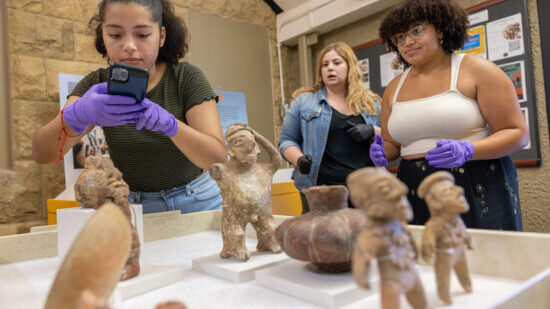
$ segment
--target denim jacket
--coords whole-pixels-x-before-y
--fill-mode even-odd
[[[308,154],[312,156],[312,163],[310,172],[307,176],[301,173],[295,168],[292,175],[296,188],[300,190],[316,185],[317,181],[318,171],[324,152],[331,121],[332,109],[328,103],[326,97],[326,90],[322,87],[320,90],[300,94],[292,103],[284,119],[282,130],[278,146],[279,151],[282,155],[289,146],[298,146],[304,154]],[[362,110],[361,115],[367,124],[380,126],[379,115],[366,115]],[[375,101],[379,114],[381,106],[379,102]]]

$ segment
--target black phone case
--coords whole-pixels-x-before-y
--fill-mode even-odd
[[[135,98],[137,102],[141,102],[145,96],[149,74],[148,70],[143,68],[122,63],[112,63],[109,69],[109,77],[107,90],[107,94],[128,96]]]

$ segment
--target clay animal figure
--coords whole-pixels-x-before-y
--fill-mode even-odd
[[[125,215],[121,211],[119,206],[112,203],[106,203],[90,218],[72,245],[52,285],[44,309],[75,308],[83,309],[94,308],[107,308],[107,302],[119,279],[130,251],[132,238],[130,225]]]
[[[253,129],[244,124],[233,124],[227,130],[225,136],[230,159],[227,163],[218,163],[211,165],[210,174],[216,181],[221,191],[223,202],[223,209],[221,226],[223,239],[223,248],[220,254],[222,258],[233,258],[241,260],[249,260],[250,254],[245,245],[245,227],[250,222],[257,232],[258,243],[256,249],[260,251],[270,251],[277,253],[282,251],[274,236],[275,225],[272,213],[271,198],[271,191],[272,177],[279,166],[282,159],[276,148],[265,138]],[[262,146],[268,152],[271,162],[257,163],[257,157],[260,151],[258,145]]]
[[[460,283],[466,292],[472,292],[472,285],[465,253],[466,248],[472,249],[470,236],[459,214],[469,211],[469,206],[464,196],[462,187],[456,185],[452,174],[445,171],[439,171],[425,178],[417,189],[418,197],[425,199],[431,216],[426,223],[422,238],[421,253],[424,260],[430,262],[435,252],[435,271],[438,296],[445,304],[452,304],[450,293],[450,280],[451,270],[454,269]]]
[[[365,210],[367,219],[366,226],[357,238],[352,257],[352,270],[354,278],[357,284],[366,289],[370,288],[368,277],[371,259],[376,258],[380,277],[381,303],[383,309],[398,309],[400,305],[400,294],[404,294],[412,307],[416,309],[428,308],[425,292],[416,268],[413,240],[405,228],[404,223],[412,218],[412,209],[406,197],[408,188],[394,176],[387,172],[384,168],[374,167],[368,167],[352,172],[347,179],[347,183],[350,193],[350,197],[353,204]]]
[[[129,188],[125,181],[122,178],[122,174],[113,164],[111,158],[100,156],[91,156],[86,159],[83,173],[77,179],[74,186],[75,190],[75,197],[78,204],[82,207],[98,209],[107,202],[114,202],[124,214],[131,226],[132,234],[132,247],[125,267],[120,276],[120,280],[124,280],[138,276],[140,269],[139,261],[140,249],[140,245],[136,228],[131,223],[131,217],[130,208],[128,200]]]

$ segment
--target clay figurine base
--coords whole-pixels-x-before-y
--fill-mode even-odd
[[[276,254],[269,251],[265,252],[259,252],[255,250],[250,252],[250,259],[247,261],[243,261],[231,258],[221,258],[218,253],[198,258],[192,260],[192,269],[200,271],[232,282],[239,283],[254,280],[256,272],[267,267],[271,267],[287,260],[288,260],[288,256],[283,253]]]
[[[137,295],[143,294],[162,287],[176,282],[183,279],[185,269],[182,267],[168,266],[144,264],[140,264],[140,272],[138,276],[124,281],[119,282],[113,294],[123,299],[124,300]]]
[[[297,297],[318,305],[330,308],[338,308],[362,300],[371,295],[379,299],[378,289],[379,281],[376,271],[371,272],[371,276],[370,281],[373,288],[370,290],[361,289],[354,281],[351,272],[333,274],[323,273],[316,273],[309,270],[308,263],[295,260],[290,260],[279,265],[257,272],[256,277],[256,281],[260,284],[274,290]],[[373,267],[377,267],[375,262]]]
[[[57,237],[58,257],[60,257],[60,262],[62,262],[73,242],[90,217],[97,211],[91,208],[75,207],[73,208],[57,209]],[[141,248],[143,248],[143,221],[142,204],[130,204],[132,217],[132,221],[136,227],[140,241]]]
[[[473,284],[474,292],[469,294],[464,292],[457,279],[456,276],[451,276],[450,293],[453,301],[453,305],[446,305],[438,298],[433,266],[417,265],[417,269],[424,286],[427,300],[431,308],[452,309],[480,308],[478,309],[500,308],[498,305],[505,302],[510,293],[522,291],[521,287],[522,281],[496,277],[473,274],[471,276]],[[380,308],[380,296],[377,292],[375,296],[369,297],[365,300],[360,302],[360,308]],[[408,304],[404,295],[400,296],[401,309],[409,309],[413,308]]]

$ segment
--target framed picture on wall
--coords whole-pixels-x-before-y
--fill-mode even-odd
[[[498,65],[507,75],[513,83],[519,102],[523,102],[527,101],[527,90],[525,80],[525,75],[524,62],[523,60],[517,61]]]

